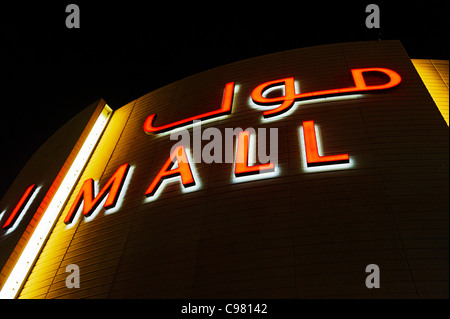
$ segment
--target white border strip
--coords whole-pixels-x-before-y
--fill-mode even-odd
[[[0,292],[0,299],[12,299],[17,296],[30,270],[38,256],[56,221],[67,199],[76,183],[102,134],[113,112],[106,104],[84,143],[71,166],[38,224],[2,288]]]

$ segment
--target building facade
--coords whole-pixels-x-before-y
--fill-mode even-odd
[[[0,203],[0,278],[1,296],[5,298],[448,298],[448,215],[449,209],[448,138],[448,61],[411,60],[399,41],[382,41],[335,44],[292,50],[240,61],[191,76],[149,93],[113,111],[103,100],[93,103],[53,135],[27,163]],[[201,154],[210,154],[208,144],[214,136],[225,137],[227,130],[241,128],[228,145],[224,139],[213,153],[222,159],[207,163]],[[267,163],[248,160],[265,145],[276,158]],[[368,288],[368,264],[379,268],[379,288]],[[70,287],[67,280],[73,265],[79,270],[79,287]],[[188,132],[190,142],[176,149],[174,138]]]

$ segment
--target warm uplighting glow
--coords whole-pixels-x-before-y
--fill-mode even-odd
[[[76,183],[106,126],[112,114],[112,110],[106,105],[105,105],[84,143],[59,187],[34,231],[2,288],[0,292],[0,298],[5,299],[15,298],[19,291],[32,266],[37,258],[67,199]]]
[[[449,61],[441,60],[415,59],[411,59],[412,62],[422,80],[441,114],[448,126],[449,124],[449,89],[448,85],[449,79]]]

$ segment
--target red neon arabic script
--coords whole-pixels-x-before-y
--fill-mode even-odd
[[[351,69],[352,74],[355,86],[351,87],[310,92],[296,94],[295,91],[294,77],[285,78],[264,83],[256,87],[252,92],[251,97],[254,103],[261,105],[277,105],[281,103],[279,106],[271,110],[263,112],[263,116],[266,118],[278,115],[286,111],[292,106],[295,101],[321,97],[333,95],[337,95],[349,93],[359,93],[367,91],[381,90],[391,88],[396,86],[401,82],[401,78],[399,74],[392,70],[384,68],[363,68],[359,69]],[[367,85],[363,75],[364,72],[380,72],[385,74],[390,78],[390,82],[380,85]],[[280,97],[269,98],[263,97],[264,91],[271,87],[279,85],[284,83],[285,95]]]
[[[182,126],[192,124],[196,120],[203,120],[212,118],[231,113],[234,91],[234,82],[230,82],[226,84],[223,98],[221,108],[216,110],[191,117],[175,122],[165,125],[157,127],[153,126],[153,124],[157,115],[155,114],[148,116],[144,123],[143,129],[147,134],[154,133],[161,133]]]

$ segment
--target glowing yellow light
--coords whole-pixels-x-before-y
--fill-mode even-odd
[[[448,85],[449,79],[449,74],[448,70],[449,62],[444,60],[411,59],[412,62],[418,73],[425,85],[436,105],[448,126],[449,124],[449,89]]]
[[[0,299],[11,299],[16,297],[21,287],[52,229],[66,201],[77,181],[102,134],[113,112],[106,104],[89,134],[58,189],[53,198],[34,231],[6,281],[0,292]]]

